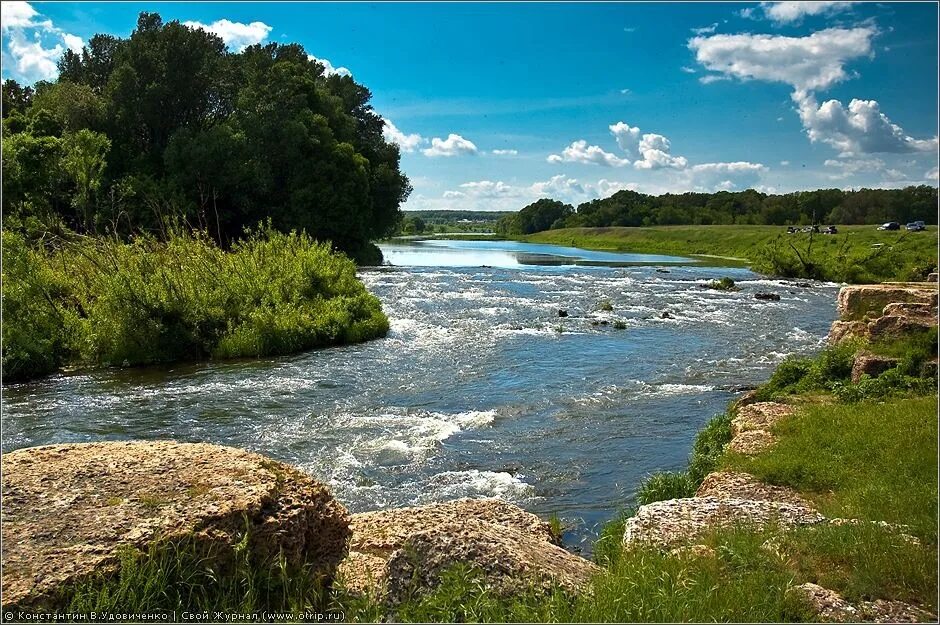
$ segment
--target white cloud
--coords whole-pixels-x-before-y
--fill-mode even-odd
[[[431,147],[422,151],[427,157],[449,157],[461,155],[470,155],[477,154],[478,150],[475,144],[459,135],[451,133],[445,141],[435,136],[431,141]]]
[[[692,28],[691,30],[694,34],[699,35],[709,34],[714,33],[718,25],[717,22],[708,26],[697,28]]]
[[[495,181],[484,180],[468,182],[459,185],[461,189],[464,189],[463,194],[469,196],[488,198],[515,196],[519,194],[518,189],[501,181]]]
[[[785,167],[790,165],[790,161],[786,160],[782,160],[781,162],[780,160],[780,165]]]
[[[845,10],[858,3],[845,1],[817,1],[801,0],[799,1],[762,2],[761,7],[765,17],[779,24],[786,24],[801,21],[805,16],[827,15]]]
[[[683,73],[693,74],[697,73],[697,70],[693,68],[687,66],[683,66],[679,68]]]
[[[341,67],[335,67],[328,59],[316,57],[312,55],[308,55],[308,59],[315,61],[324,66],[324,75],[327,76],[335,75],[346,76],[352,76],[351,72],[348,68],[340,66]]]
[[[196,21],[184,21],[183,25],[213,33],[220,37],[228,47],[240,52],[249,46],[261,43],[267,39],[272,27],[262,22],[258,21],[247,23],[234,22],[227,19],[220,19],[210,24],[206,24]]]
[[[940,167],[934,167],[934,168],[926,172],[924,176],[926,180],[930,180],[937,181],[940,177]]]
[[[621,121],[609,126],[609,130],[613,134],[618,145],[625,153],[632,157],[636,156],[638,146],[640,139],[640,131],[639,127],[631,127],[627,124]]]
[[[611,153],[605,151],[600,147],[596,145],[588,145],[587,141],[583,140],[576,140],[564,149],[560,155],[556,154],[551,155],[546,159],[551,163],[573,162],[589,164],[591,163],[609,167],[621,167],[629,165],[630,161],[626,159],[622,159]]]
[[[81,38],[66,32],[55,26],[50,19],[41,19],[42,15],[26,1],[0,2],[0,21],[4,35],[3,63],[14,79],[30,83],[40,80],[53,80],[58,73],[57,62],[68,48],[78,53],[84,44]]]
[[[426,140],[418,134],[406,134],[401,131],[388,119],[384,119],[383,134],[384,139],[388,142],[397,144],[403,152],[413,152]]]
[[[939,138],[916,139],[906,134],[902,128],[893,122],[882,112],[877,101],[853,99],[846,108],[838,100],[830,100],[818,105],[815,97],[811,94],[797,91],[793,94],[803,126],[812,142],[822,142],[833,146],[843,155],[870,153],[900,153],[937,151]]]
[[[687,185],[695,190],[704,191],[737,190],[756,187],[761,178],[761,176],[769,170],[764,164],[743,161],[735,162],[718,162],[697,164],[685,171],[685,180]]]
[[[490,152],[494,155],[501,156],[514,156],[518,154],[518,151],[514,149],[494,149]]]
[[[850,60],[872,54],[871,40],[876,33],[873,27],[858,27],[850,29],[833,28],[816,32],[804,37],[792,37],[762,34],[715,35],[708,37],[694,37],[688,41],[688,47],[695,52],[697,61],[705,68],[716,73],[710,78],[736,78],[742,80],[761,80],[789,84],[797,90],[806,91],[828,87],[849,77],[844,65]]]
[[[620,93],[624,95],[627,95],[631,93],[631,90],[628,88],[622,88],[624,89],[620,89]]]

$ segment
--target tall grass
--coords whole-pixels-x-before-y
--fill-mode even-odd
[[[284,234],[265,228],[250,233],[227,252],[203,234],[177,231],[164,242],[141,236],[129,244],[106,238],[71,237],[43,246],[29,246],[16,232],[4,232],[3,364],[5,382],[45,374],[64,364],[84,366],[137,365],[212,358],[255,357],[290,353],[315,347],[357,342],[386,334],[389,325],[379,302],[356,277],[354,262],[300,233]]]

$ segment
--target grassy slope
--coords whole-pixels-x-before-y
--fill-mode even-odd
[[[799,247],[805,246],[808,238],[806,234],[787,235],[784,226],[735,226],[665,226],[638,228],[613,227],[607,228],[579,228],[543,231],[522,238],[526,241],[576,246],[589,249],[677,255],[714,255],[738,258],[753,262],[761,262],[761,252],[779,238],[786,252],[791,241]],[[863,257],[874,251],[871,245],[880,244],[897,248],[897,256],[891,264],[896,267],[897,274],[893,276],[873,276],[882,279],[908,279],[912,266],[937,265],[937,228],[931,225],[926,232],[915,233],[878,231],[874,226],[839,226],[839,235],[814,235],[814,249],[824,263],[830,262],[845,244],[845,251],[851,257]]]

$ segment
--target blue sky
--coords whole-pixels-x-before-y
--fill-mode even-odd
[[[403,146],[402,166],[415,187],[405,209],[453,209],[514,210],[544,195],[578,203],[626,188],[652,193],[747,188],[782,192],[823,187],[894,187],[937,182],[937,4],[824,2],[640,4],[536,3],[520,4],[81,3],[3,2],[3,75],[28,82],[53,76],[56,56],[100,31],[127,37],[134,28],[138,11],[151,11],[218,32],[233,51],[255,42],[299,42],[332,71],[348,72],[373,91],[375,108],[387,121],[386,136]]]

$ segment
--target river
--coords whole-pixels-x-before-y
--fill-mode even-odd
[[[818,351],[835,313],[836,285],[765,279],[743,268],[713,267],[684,258],[608,253],[510,242],[437,240],[382,245],[386,258],[397,266],[361,270],[362,281],[381,299],[392,326],[387,338],[359,345],[325,349],[287,357],[146,369],[108,370],[56,375],[41,381],[3,388],[3,450],[60,442],[169,438],[225,444],[257,451],[294,464],[330,484],[336,496],[354,512],[464,497],[499,496],[542,515],[554,513],[571,526],[565,541],[589,549],[598,526],[630,502],[641,479],[651,471],[683,468],[696,432],[714,414],[722,411],[739,387],[761,383],[787,354]],[[704,289],[707,280],[730,275],[742,289],[736,293]],[[757,290],[778,293],[781,301],[756,301]]]

